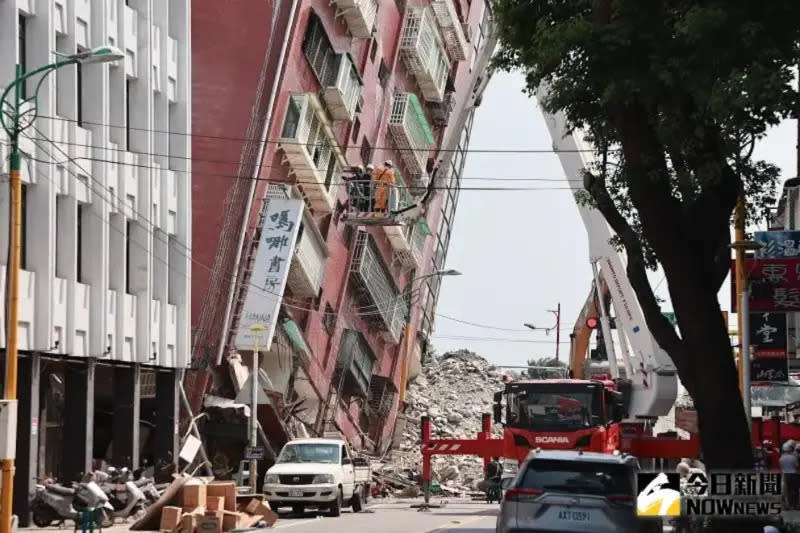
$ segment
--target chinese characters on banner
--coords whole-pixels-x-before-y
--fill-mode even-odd
[[[750,313],[750,343],[754,348],[756,358],[786,358],[787,354],[787,322],[785,313],[775,313],[767,312],[765,313]]]
[[[750,296],[749,303],[751,312],[800,312],[800,258],[794,259],[746,259],[744,266],[750,281]],[[733,312],[735,312],[737,304],[735,283],[731,283]],[[735,264],[732,260],[732,272],[735,272]]]
[[[249,329],[251,325],[258,323],[264,326],[263,338],[259,339],[260,349],[269,350],[276,326],[276,321],[284,291],[302,217],[303,201],[299,199],[279,199],[269,198],[260,239],[254,265],[241,314],[235,341],[236,349],[252,350],[255,339]]]
[[[761,258],[800,258],[800,231],[769,231],[765,232],[755,232],[755,240],[764,246],[756,252],[756,257]]]

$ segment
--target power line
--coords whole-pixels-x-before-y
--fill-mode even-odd
[[[89,148],[100,151],[118,152],[162,158],[174,159],[205,163],[215,164],[238,165],[240,161],[207,159],[191,156],[181,156],[151,152],[131,151],[124,148],[119,148],[68,141],[58,141],[59,144]],[[457,178],[461,181],[465,180],[478,181],[490,181],[555,182],[562,183],[566,182],[583,183],[583,179],[567,178],[548,178],[517,176],[508,177],[486,176],[466,176]],[[96,158],[75,158],[111,162],[127,166],[140,166],[137,164],[133,164],[122,161],[108,160]],[[205,175],[243,179],[248,179],[237,175],[229,175],[201,172],[200,175]],[[286,165],[260,165],[261,168],[287,168]],[[196,172],[161,168],[162,170],[171,170],[175,172],[192,173]],[[145,168],[160,168],[148,166]],[[27,137],[31,139],[37,139],[34,137]],[[52,142],[49,138],[45,140]]]
[[[261,143],[263,139],[257,138],[233,137],[195,133],[178,132],[111,124],[82,120],[80,124],[154,133],[230,141],[245,142],[256,142]],[[487,153],[540,154],[595,152],[593,149],[555,150],[551,148],[547,149],[468,149],[462,150],[457,148],[453,149],[447,149],[441,148],[437,152]],[[280,139],[267,139],[266,144],[281,144],[315,146],[325,145],[328,143],[310,143]],[[372,150],[392,150],[400,152],[409,151],[422,151],[428,149],[420,148],[401,148],[393,146],[373,146]],[[37,119],[41,118],[76,123],[77,120],[58,116],[38,115]]]
[[[134,163],[123,162],[107,159],[89,157],[73,158],[69,157],[64,161],[47,161],[28,156],[29,160],[51,165],[62,165],[79,160],[120,165],[159,171],[169,171],[196,176],[204,176],[270,183],[290,185],[321,185],[315,181],[294,180],[288,181],[271,179],[262,177],[242,176],[200,172],[192,170],[178,170]],[[515,192],[544,191],[556,191],[560,190],[571,191],[576,189],[567,186],[563,187],[495,187],[433,186],[428,189],[437,190],[469,191],[494,192],[498,191]],[[326,187],[346,187],[348,183],[331,183]],[[395,189],[411,189],[415,187],[395,185]]]
[[[434,335],[431,336],[436,339],[453,340],[476,341],[481,342],[504,342],[521,343],[544,344],[552,345],[556,342],[541,340],[517,339],[511,338],[487,337],[454,336],[440,335]],[[570,344],[570,341],[562,341],[558,344]]]

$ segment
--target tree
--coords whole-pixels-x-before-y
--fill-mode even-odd
[[[627,273],[656,341],[671,357],[697,408],[704,459],[710,469],[752,467],[752,455],[733,355],[717,296],[730,268],[730,223],[739,194],[746,193],[748,221],[758,220],[773,201],[779,171],[772,164],[753,159],[753,144],[767,129],[797,109],[798,98],[791,85],[792,69],[800,56],[800,1],[753,2],[745,0],[496,0],[494,11],[502,45],[495,64],[506,70],[523,69],[528,90],[548,112],[564,112],[570,127],[582,130],[597,149],[597,162],[584,176],[585,199],[600,209],[627,255]],[[646,275],[646,269],[659,265],[664,269],[680,332],[676,332],[663,315]]]
[[[529,369],[523,370],[522,375],[523,379],[545,379],[562,378],[566,375],[567,365],[563,362],[554,358],[546,357],[528,360]],[[548,368],[533,368],[535,367],[550,367]]]

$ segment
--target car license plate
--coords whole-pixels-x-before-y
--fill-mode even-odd
[[[299,489],[293,489],[289,490],[289,496],[292,497],[302,497],[303,495],[303,491]]]
[[[579,511],[563,510],[558,512],[558,518],[561,520],[579,522],[590,522],[590,513],[585,511]]]

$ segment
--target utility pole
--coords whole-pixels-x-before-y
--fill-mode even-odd
[[[560,301],[557,305],[556,318],[557,318],[556,325],[556,350],[555,354],[557,364],[559,361],[560,335],[561,311]]]
[[[249,329],[253,334],[253,354],[251,370],[251,402],[250,425],[250,441],[251,453],[255,454],[255,449],[258,445],[258,420],[257,416],[258,408],[259,364],[259,345],[260,337],[266,329],[262,324],[252,324]],[[258,459],[251,458],[250,463],[250,483],[252,494],[257,494]]]

